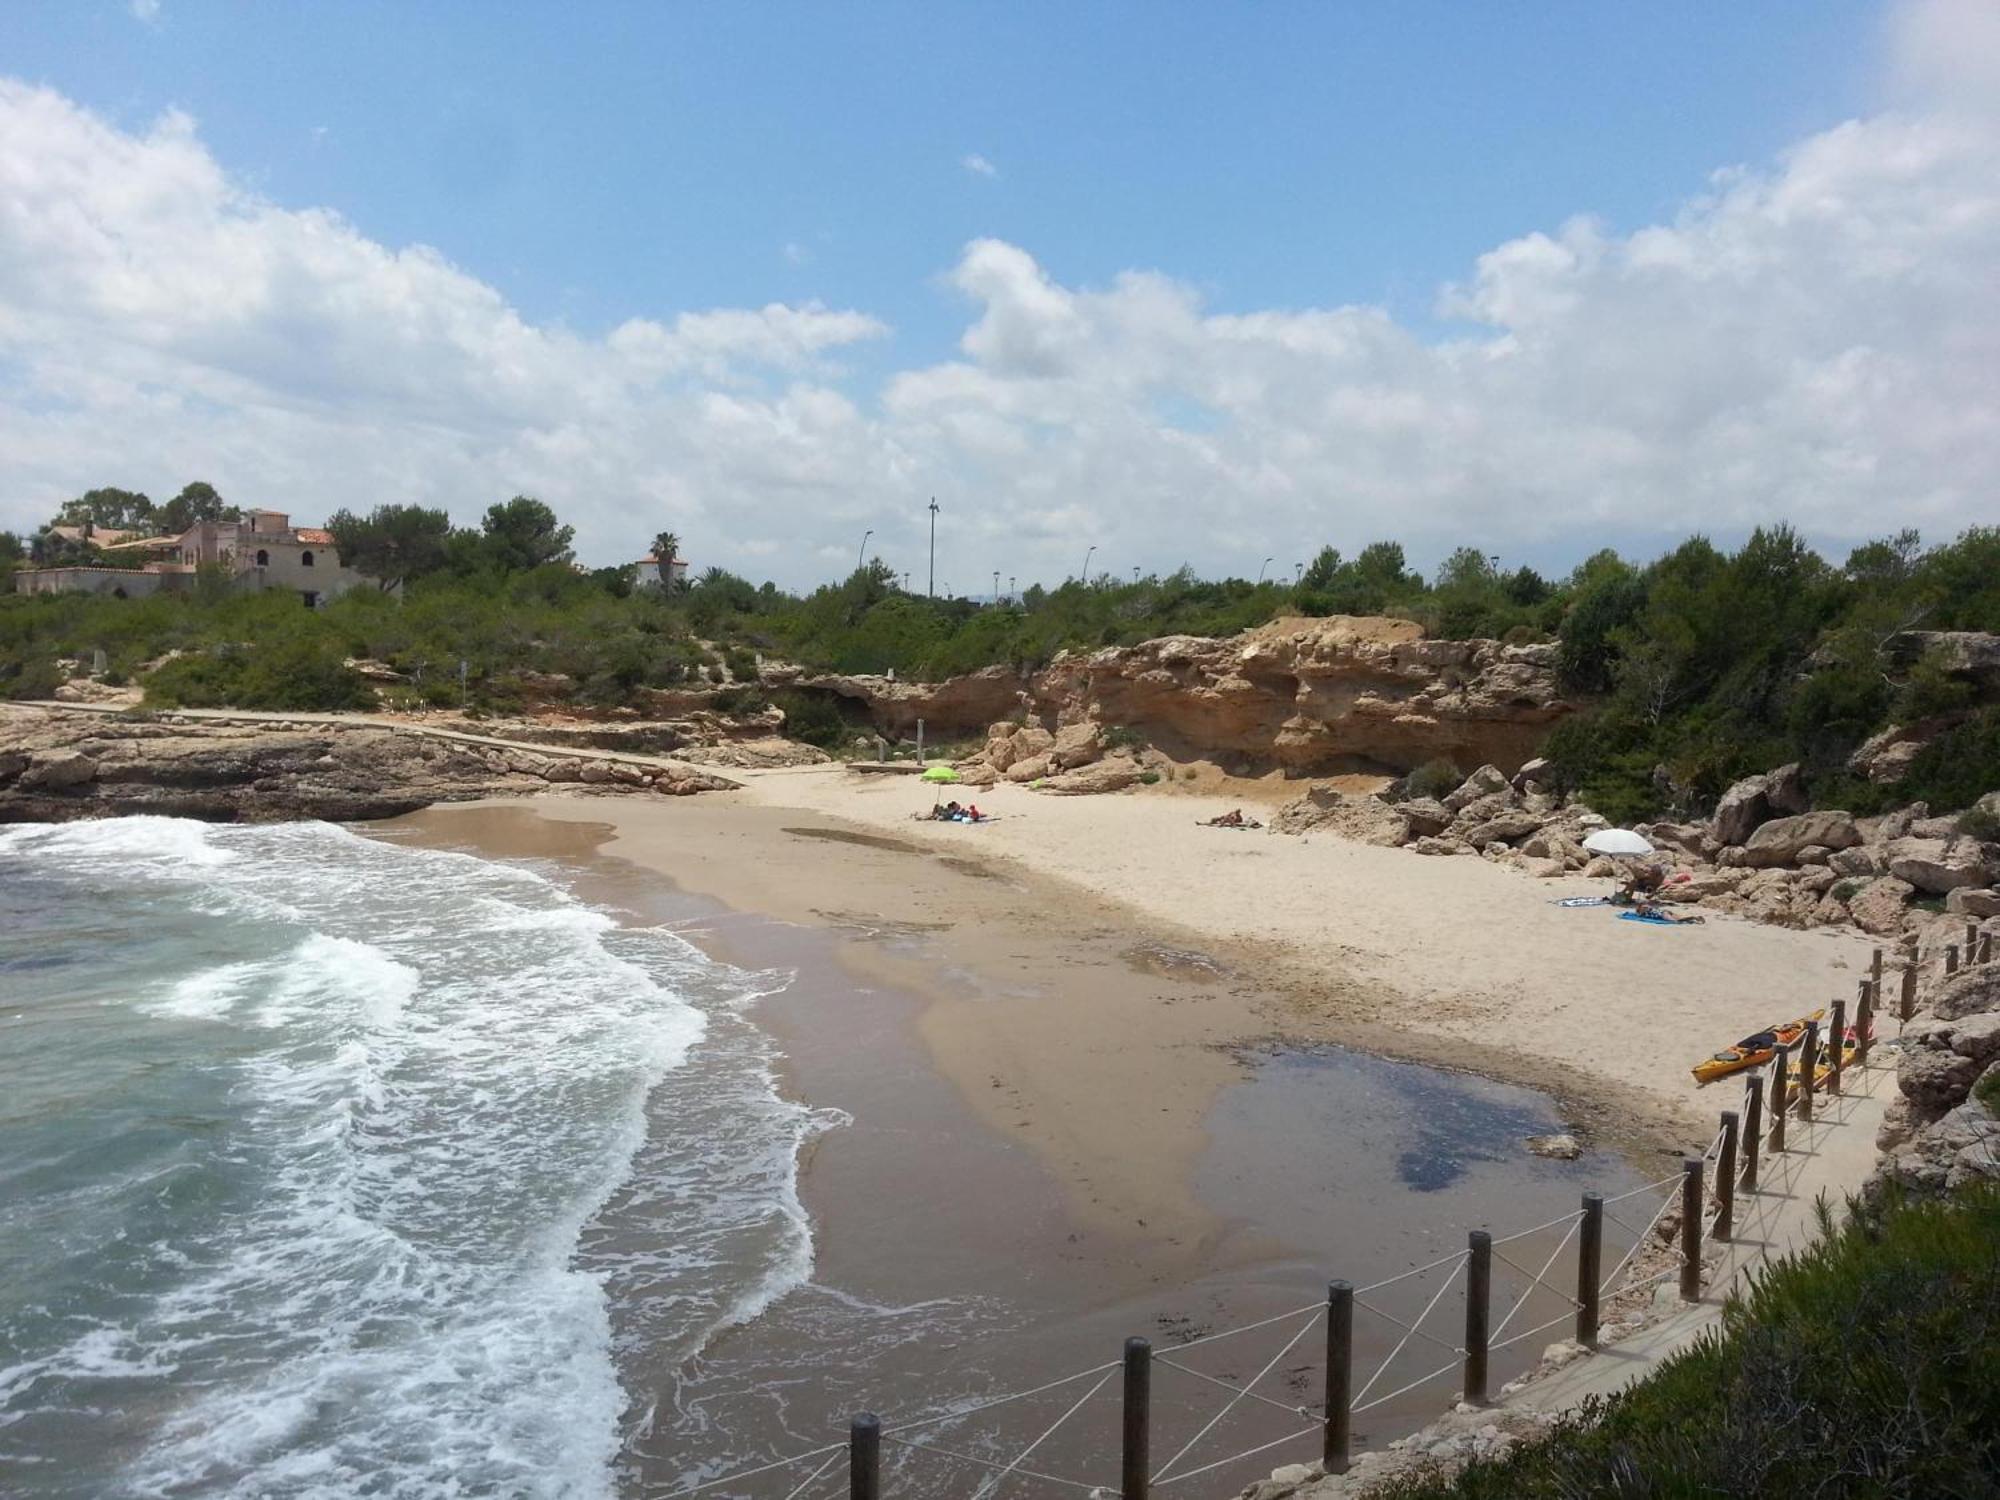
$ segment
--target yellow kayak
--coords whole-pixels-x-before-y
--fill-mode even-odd
[[[1777,1046],[1797,1043],[1804,1035],[1808,1022],[1819,1020],[1825,1015],[1823,1007],[1809,1016],[1775,1026],[1754,1034],[1694,1066],[1691,1072],[1699,1085],[1770,1061],[1776,1054]]]

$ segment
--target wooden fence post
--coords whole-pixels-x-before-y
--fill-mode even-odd
[[[1121,1500],[1146,1500],[1149,1482],[1150,1373],[1151,1347],[1149,1340],[1138,1337],[1127,1338],[1124,1348]]]
[[[880,1500],[880,1448],[881,1426],[879,1417],[871,1413],[862,1413],[851,1420],[849,1450],[850,1500]]]
[[[1786,1143],[1786,1128],[1790,1105],[1788,1090],[1791,1044],[1782,1044],[1778,1047],[1772,1074],[1770,1115],[1771,1119],[1770,1147],[1773,1152],[1784,1151]]]
[[[1866,1067],[1873,1043],[1874,1017],[1878,1002],[1879,981],[1865,980],[1860,985],[1857,1005],[1856,1022],[1857,1045],[1856,1058],[1858,1065]]]
[[[1577,1294],[1576,1342],[1594,1349],[1598,1341],[1600,1310],[1600,1287],[1604,1202],[1602,1194],[1586,1191],[1582,1196],[1582,1216],[1580,1229]]]
[[[1819,1022],[1809,1020],[1801,1046],[1798,1085],[1798,1116],[1804,1123],[1812,1120],[1812,1108],[1819,1054]]]
[[[1944,973],[1947,978],[1958,972],[1960,947],[1955,943],[1946,945],[1945,952],[1945,966]]]
[[[1837,999],[1832,1002],[1831,1038],[1830,1042],[1828,1092],[1829,1096],[1839,1096],[1842,1091],[1846,1050],[1846,1003],[1844,999]]]
[[[1489,1326],[1490,1320],[1491,1236],[1488,1231],[1474,1230],[1469,1233],[1465,1289],[1464,1400],[1473,1405],[1487,1404]]]
[[[1733,1231],[1733,1200],[1739,1132],[1739,1117],[1735,1111],[1723,1111],[1721,1115],[1722,1138],[1716,1165],[1714,1188],[1717,1205],[1717,1213],[1713,1234],[1718,1241],[1729,1241]]]
[[[1329,1283],[1327,1313],[1326,1356],[1326,1408],[1323,1427],[1323,1462],[1327,1474],[1344,1474],[1350,1466],[1351,1420],[1353,1289],[1349,1281],[1339,1280]]]
[[[1872,950],[1871,961],[1870,977],[1878,997],[1881,991],[1881,985],[1884,967],[1884,951],[1882,947],[1878,946]]]
[[[1756,1191],[1763,1125],[1763,1100],[1764,1078],[1754,1073],[1747,1081],[1744,1128],[1742,1139],[1743,1161],[1740,1183],[1745,1191]]]
[[[1682,1262],[1680,1270],[1680,1295],[1685,1302],[1699,1301],[1701,1289],[1701,1212],[1703,1204],[1703,1161],[1699,1158],[1690,1158],[1683,1161],[1682,1202]]]
[[[1916,962],[1913,955],[1902,971],[1900,986],[1899,1019],[1906,1022],[1914,1015],[1918,973]]]

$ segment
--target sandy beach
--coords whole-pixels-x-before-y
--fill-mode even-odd
[[[744,791],[665,803],[546,798],[529,803],[541,816],[609,824],[608,850],[736,907],[801,921],[947,932],[969,985],[1021,992],[1008,1008],[943,1003],[924,1022],[940,1062],[973,1097],[988,1089],[982,1059],[1003,1059],[1014,1083],[1048,1102],[1026,1138],[1054,1157],[1071,1131],[1115,1128],[1088,1115],[1093,1079],[1107,1069],[1144,1066],[1116,1044],[1137,1034],[1196,1053],[1205,1045],[1271,1037],[1327,1041],[1525,1083],[1557,1095],[1583,1131],[1641,1150],[1703,1140],[1714,1125],[1689,1066],[1741,1034],[1850,994],[1871,950],[1860,934],[1790,931],[1718,916],[1680,931],[1619,920],[1610,909],[1558,907],[1560,897],[1605,893],[1605,881],[1535,880],[1475,858],[1426,858],[1323,836],[1292,837],[1197,826],[1245,800],[1166,792],[1060,799],[1006,784],[975,795],[996,821],[972,827],[912,820],[931,795],[911,780],[813,768],[746,774]],[[1199,955],[1168,1004],[1132,979],[1131,937]],[[1104,950],[1081,967],[1046,928],[1054,913],[1066,936],[1100,936]],[[925,989],[925,972],[880,950],[884,974]],[[1172,1105],[1143,1131],[1155,1146],[1184,1122]],[[1022,946],[997,937],[1012,919],[1051,939]]]

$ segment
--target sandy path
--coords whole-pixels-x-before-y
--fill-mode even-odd
[[[1298,1005],[1301,1021],[1393,1048],[1393,1032],[1478,1048],[1498,1070],[1574,1094],[1590,1080],[1694,1124],[1712,1122],[1714,1109],[1688,1076],[1694,1060],[1760,1026],[1852,995],[1871,949],[1859,934],[1790,931],[1719,916],[1681,931],[1622,921],[1606,908],[1568,909],[1551,904],[1558,896],[1603,893],[1604,881],[1536,880],[1472,857],[1428,858],[1323,836],[1294,837],[1196,827],[1230,804],[1210,798],[1158,792],[1064,799],[1009,785],[969,794],[1000,821],[976,827],[914,822],[910,811],[929,805],[929,793],[906,778],[866,777],[817,767],[743,774],[745,789],[729,798],[809,809],[931,847],[1013,862],[1219,944],[1257,952]]]

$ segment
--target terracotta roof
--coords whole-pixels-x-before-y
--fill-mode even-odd
[[[313,528],[296,528],[295,534],[299,542],[325,546],[330,546],[336,544],[333,536],[328,530]]]

